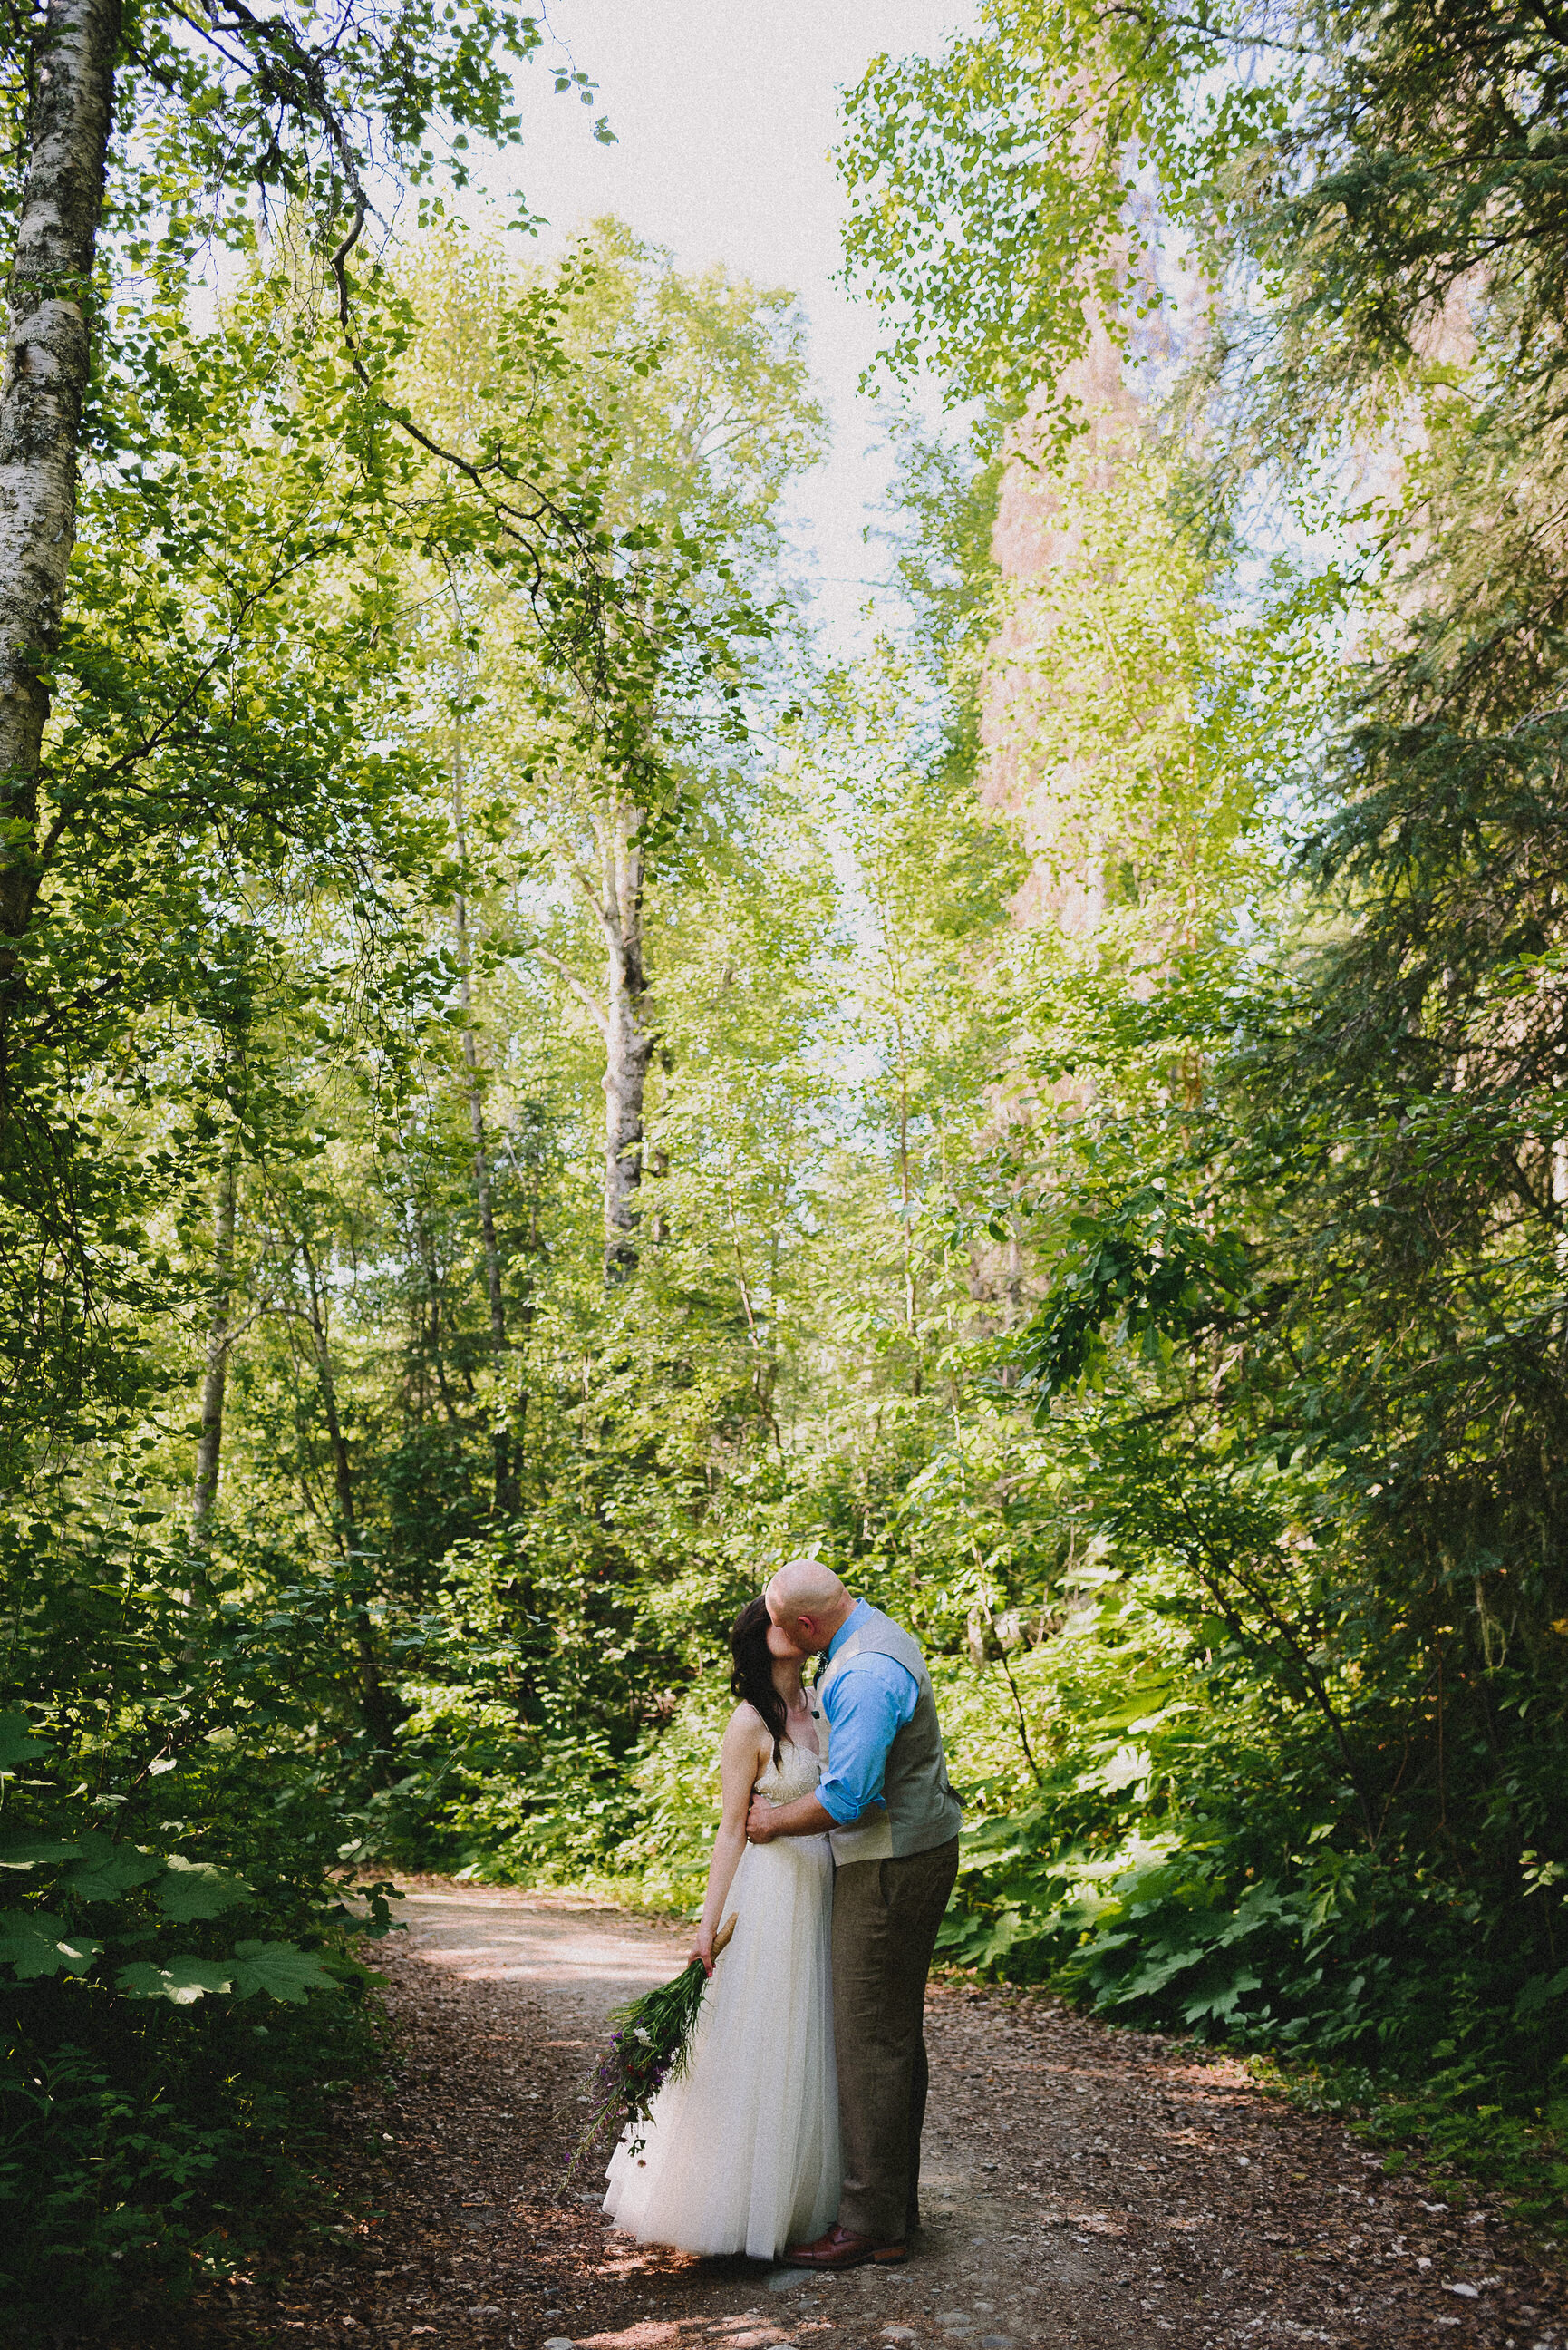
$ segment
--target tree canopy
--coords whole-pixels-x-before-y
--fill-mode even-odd
[[[946,1950],[957,1962],[1297,2064],[1550,2210],[1565,2108],[1564,1089],[1561,78],[1552,23],[1497,10],[1099,12],[998,0],[940,57],[877,61],[844,103],[848,257],[886,318],[888,375],[933,365],[959,417],[938,434],[889,409],[888,579],[860,644],[828,643],[812,618],[791,504],[827,432],[794,296],[674,258],[612,219],[540,258],[458,220],[450,195],[514,130],[512,65],[548,69],[544,25],[504,11],[147,15],[66,1],[12,29],[11,359],[0,399],[0,903],[4,1669],[0,1702],[0,1993],[7,2025],[5,2288],[19,2309],[180,2292],[283,2229],[334,2094],[380,2062],[357,1889],[377,1933],[411,1866],[688,1902],[706,1856],[726,1625],[781,1557],[809,1544],[920,1634],[971,1816]]]

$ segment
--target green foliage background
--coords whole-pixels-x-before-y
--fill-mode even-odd
[[[47,872],[16,999],[0,1197],[3,1388],[0,2287],[20,2311],[173,2294],[324,2220],[323,2129],[335,2089],[380,2062],[373,1982],[351,1945],[390,1922],[400,1866],[691,1904],[707,1865],[728,1621],[780,1558],[810,1543],[926,1644],[971,1824],[945,1953],[982,1973],[1054,1984],[1117,2021],[1228,2038],[1511,2183],[1543,2220],[1568,2179],[1568,1609],[1563,1537],[1568,1164],[1557,151],[1564,82],[1548,34],[1511,26],[1494,81],[1470,73],[1463,14],[1293,19],[1311,75],[1268,21],[994,6],[947,58],[877,65],[846,110],[851,252],[889,308],[892,361],[933,356],[976,421],[973,446],[894,420],[893,594],[865,651],[836,661],[804,621],[786,500],[825,432],[789,296],[701,275],[604,222],[548,268],[446,225],[362,268],[352,369],[302,220],[274,220],[199,327],[129,158],[119,235],[158,263],[143,302],[105,300],[71,629],[54,679]],[[593,889],[611,815],[639,810],[651,1032],[636,1270],[605,1279],[603,940]],[[1095,411],[1092,328],[1088,286],[1128,396]],[[993,556],[1021,519],[1055,549],[1034,575]],[[192,1504],[195,1445],[216,1440],[213,1505]]]

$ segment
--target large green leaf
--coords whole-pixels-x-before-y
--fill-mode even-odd
[[[1201,1963],[1212,1954],[1210,1946],[1200,1943],[1173,1950],[1168,1948],[1156,1953],[1127,1981],[1120,1981],[1102,1994],[1096,2004],[1103,2007],[1112,2007],[1153,1995],[1177,1976]],[[1101,1936],[1092,1950],[1109,1949],[1118,1943],[1124,1944],[1131,1938]]]
[[[53,1839],[34,1837],[14,1839],[0,1846],[0,1868],[28,1869],[46,1864],[80,1857],[85,1848],[78,1843],[62,1843]]]
[[[334,1980],[320,1959],[289,1942],[248,1940],[236,1944],[232,1988],[241,1998],[260,1991],[289,2003],[301,2003],[310,1991],[335,1988]]]
[[[0,1714],[0,1774],[12,1773],[19,1762],[47,1754],[51,1751],[47,1743],[34,1737],[27,1719],[19,1710],[10,1710]]]
[[[119,1969],[115,1979],[119,1989],[132,1998],[162,1998],[176,2005],[191,2005],[207,1994],[225,1992],[231,1989],[235,1970],[230,1962],[176,1957],[161,1967],[148,1961],[138,1961]]]
[[[165,1865],[161,1856],[147,1855],[131,1846],[120,1844],[105,1835],[92,1833],[81,1839],[85,1858],[67,1872],[61,1883],[80,1898],[90,1901],[112,1901],[161,1874]]]
[[[0,1961],[10,1966],[20,1980],[26,1981],[64,1973],[85,1974],[102,1948],[100,1942],[71,1932],[61,1919],[43,1910],[16,1911],[0,1911]]]
[[[243,1879],[210,1863],[170,1855],[167,1876],[157,1889],[158,1905],[164,1914],[178,1922],[191,1922],[211,1918],[234,1907],[250,1903],[253,1890]]]
[[[1262,1987],[1262,1978],[1247,1967],[1242,1967],[1215,1990],[1195,1995],[1182,2003],[1181,2012],[1185,2021],[1193,2025],[1209,2017],[1220,2023],[1229,2023],[1233,2018],[1240,2000],[1247,1993]]]

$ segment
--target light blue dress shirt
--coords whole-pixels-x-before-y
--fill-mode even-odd
[[[829,1769],[816,1789],[817,1799],[840,1826],[857,1821],[870,1808],[880,1806],[888,1756],[896,1731],[912,1718],[919,1696],[916,1680],[906,1668],[886,1654],[871,1653],[855,1658],[822,1693],[820,1703],[829,1725]],[[867,1602],[861,1600],[835,1636],[826,1652],[828,1663],[869,1613]]]

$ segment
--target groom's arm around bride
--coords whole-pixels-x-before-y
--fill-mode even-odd
[[[814,2245],[791,2248],[789,2257],[805,2264],[835,2267],[902,2260],[918,2218],[919,2145],[928,2082],[922,2002],[937,1932],[956,1876],[961,1809],[949,1782],[931,1683],[916,1640],[883,1613],[848,1593],[836,1575],[813,1559],[798,1559],[783,1567],[766,1588],[768,1614],[795,1646],[826,1658],[815,1689],[827,1731],[826,1768],[815,1794],[780,1809],[753,1802],[746,1834],[760,1844],[780,1835],[830,1835],[836,1863],[833,1921],[834,2012],[845,2178],[837,2225]]]

